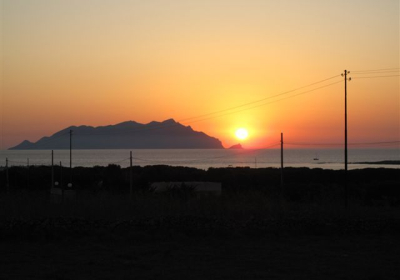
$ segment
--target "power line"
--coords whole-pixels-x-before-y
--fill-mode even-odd
[[[351,73],[362,72],[367,72],[382,71],[398,70],[400,69],[400,68],[396,67],[398,68],[383,68],[377,69],[361,70],[352,70]]]
[[[216,116],[212,116],[205,118],[193,121],[190,123],[194,123],[224,116],[237,113],[248,110],[263,106],[281,101],[288,99],[324,88],[343,82],[342,81],[338,81],[333,83],[332,83],[299,93],[283,98],[269,102],[242,109]],[[128,132],[123,132],[110,134],[100,133],[75,133],[75,137],[77,136],[92,135],[103,135],[110,136],[122,134],[131,134],[138,131],[145,131],[159,129],[167,128],[179,125],[179,123],[175,123],[170,125],[164,125],[163,126],[161,122],[158,126],[151,127],[132,130]],[[287,94],[295,90],[290,91],[256,101],[252,102],[242,105],[234,107],[234,108],[238,108],[246,106],[249,104],[254,104],[259,102],[263,100],[264,101],[268,99]],[[45,140],[45,141],[38,144],[39,146],[54,141],[59,138],[68,134],[69,134],[69,131],[65,131],[65,132],[59,135],[55,138],[50,138]],[[337,75],[311,84],[300,88],[302,88],[309,86],[317,84],[340,76],[341,75]],[[233,109],[228,109],[222,110],[219,112],[223,112]],[[209,114],[215,114],[215,112]]]
[[[367,72],[351,72],[352,75],[370,75],[377,74],[394,73],[399,73],[400,71],[400,70],[391,70],[389,71],[383,71]]]
[[[10,163],[16,163],[26,165],[26,162],[17,161],[9,160],[7,161]]]
[[[332,83],[299,93],[283,98],[269,102],[261,104],[256,105],[251,107],[231,112],[228,112],[224,114],[215,116],[211,116],[203,119],[195,120],[189,123],[190,124],[207,120],[217,118],[228,115],[237,113],[248,110],[267,105],[288,99],[301,95],[308,93],[324,88],[340,83],[344,82],[342,81],[339,81]],[[129,134],[140,131],[140,132],[145,131],[160,129],[162,129],[172,127],[179,125],[179,123],[173,123],[175,124],[167,125],[162,125],[161,127],[161,124],[158,126],[131,130],[127,132],[122,132],[110,134],[96,133],[86,133],[88,134],[82,133],[77,133],[74,135],[105,135],[110,136],[114,135]],[[225,111],[227,110],[223,110],[221,111]]]
[[[283,95],[308,87],[339,77],[341,75],[336,75],[331,77],[330,77],[313,83],[287,91],[271,96],[258,100],[240,105],[233,107],[213,112],[201,115],[195,117],[191,117],[183,119],[180,119],[179,122],[188,120],[193,119],[200,118],[211,115],[216,114],[217,114],[228,111],[243,107],[257,103],[270,99]]]
[[[311,92],[324,88],[340,83],[344,82],[342,81],[339,81],[332,83],[319,87],[313,89],[298,93],[293,95],[266,103],[260,104],[247,108],[231,112],[228,112],[224,114],[216,116],[210,116],[210,117],[192,121],[188,125],[195,123],[228,115],[237,113],[248,110],[267,105],[288,99]],[[140,132],[167,128],[172,127],[179,125],[178,121],[177,123],[172,124],[168,125],[162,125],[162,122],[159,126],[149,127],[145,128],[145,127],[137,129],[133,129],[127,132],[120,132],[111,134],[101,133],[76,133],[75,136],[80,135],[105,135],[110,136],[114,135],[129,134],[140,131]],[[221,111],[225,111],[227,110],[223,110]]]
[[[108,163],[111,164],[115,164],[123,162],[131,158],[128,158],[130,157],[117,161]]]
[[[12,166],[21,166],[25,167],[27,166],[27,162],[16,161],[12,160],[8,160],[9,163],[13,163],[14,165]],[[50,166],[49,164],[45,163],[34,163],[30,162],[29,165],[29,167],[36,166]]]
[[[312,92],[316,90],[324,88],[340,83],[344,82],[342,81],[339,81],[326,85],[310,90],[305,91],[300,93],[294,94],[294,95],[283,98],[269,102],[257,105],[247,108],[232,112],[227,113],[217,116],[211,117],[193,121],[194,122],[190,122],[193,123],[206,120],[220,117],[228,115],[237,113],[248,110],[263,106],[267,105],[281,101],[295,97],[300,96],[298,95],[303,95],[307,93]]]
[[[375,78],[379,78],[394,77],[399,77],[400,75],[387,75],[385,76],[373,76],[357,77],[352,77],[352,79],[362,79]]]
[[[108,133],[77,133],[74,135],[112,135],[131,134],[138,131],[147,131],[151,130],[162,129],[172,127],[179,125],[179,122],[182,122],[186,120],[200,118],[206,116],[210,116],[206,118],[195,120],[188,123],[188,125],[198,122],[204,121],[210,119],[221,117],[226,115],[233,114],[263,106],[301,95],[320,89],[342,82],[342,81],[335,82],[330,84],[319,87],[309,90],[284,98],[270,102],[256,105],[251,107],[231,112],[228,112],[232,110],[254,104],[293,92],[303,88],[307,87],[326,81],[339,77],[341,75],[336,75],[307,85],[293,90],[288,91],[272,96],[268,97],[255,101],[222,110],[189,118],[178,120],[178,122],[173,124],[167,125],[163,125],[161,123],[152,127],[145,127],[131,130],[127,132],[122,132],[110,134]],[[221,115],[215,116],[211,116],[212,115],[221,113],[226,111],[227,113]]]
[[[286,142],[285,144],[289,145],[308,146],[340,146],[344,144],[342,143],[316,143],[294,142]],[[374,145],[389,144],[393,144],[400,143],[400,141],[382,141],[380,142],[366,142],[350,143],[347,145]]]
[[[351,145],[371,145],[386,144],[391,144],[400,143],[400,141],[386,141],[382,142],[372,142],[356,143],[351,143]]]
[[[206,114],[201,115],[196,117],[192,117],[184,119],[177,121],[180,122],[192,119],[198,119],[189,123],[193,123],[215,118],[221,117],[226,115],[233,114],[263,106],[280,101],[291,98],[314,91],[320,89],[342,82],[340,81],[333,83],[309,90],[284,98],[270,102],[265,103],[256,105],[251,107],[231,112],[229,111],[265,101],[273,98],[291,93],[304,88],[309,87],[338,77],[341,75],[336,75],[325,79],[294,89],[271,96],[258,100],[244,104],[222,110]],[[121,134],[129,134],[133,133],[137,131],[145,131],[159,129],[167,128],[179,125],[179,123],[175,123],[168,125],[163,125],[163,123],[159,123],[159,124],[152,127],[145,127],[138,129],[132,130],[128,132],[112,133],[114,134],[106,133],[76,133],[75,136],[94,135],[105,135],[109,136]],[[53,137],[45,140],[37,144],[39,146],[49,143],[56,140],[61,137],[68,134],[70,132],[66,131],[62,134],[61,134],[54,138]],[[214,116],[213,115],[222,113],[224,112],[228,112],[222,115]],[[199,119],[206,116],[210,116],[210,117]]]

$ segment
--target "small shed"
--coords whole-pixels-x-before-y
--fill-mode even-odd
[[[59,204],[66,201],[75,201],[76,199],[76,190],[66,189],[64,190],[60,188],[51,188],[50,193],[50,202],[55,204]]]

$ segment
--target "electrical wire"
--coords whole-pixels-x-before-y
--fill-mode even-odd
[[[378,74],[395,73],[399,73],[400,71],[400,70],[392,70],[390,71],[384,71],[368,72],[357,72],[355,73],[351,72],[351,75],[371,75]]]
[[[186,125],[188,125],[207,120],[221,117],[249,110],[274,103],[293,98],[302,95],[318,90],[324,88],[340,83],[344,82],[342,81],[343,80],[339,81],[322,86],[309,90],[298,93],[290,96],[269,102],[261,104],[256,105],[248,108],[244,108],[236,111],[230,112],[225,113],[217,116],[212,116],[205,118],[197,120],[192,121]],[[110,134],[95,133],[91,134],[77,133],[74,134],[75,136],[80,135],[104,135],[108,136],[126,134],[132,134],[136,132],[141,131],[140,132],[153,130],[162,129],[173,127],[181,125],[178,121],[176,123],[159,126],[151,127],[146,127],[139,129],[133,129],[129,131],[121,132]],[[225,110],[221,110],[221,112],[223,111],[227,111]]]
[[[381,71],[385,71],[400,70],[400,68],[380,68],[382,69],[378,69],[362,70],[353,70],[349,73],[367,72],[372,72]]]
[[[339,83],[343,83],[343,81],[339,81],[326,85],[310,90],[305,91],[300,93],[295,94],[291,96],[283,98],[269,102],[261,104],[256,105],[251,107],[228,113],[213,117],[198,120],[191,122],[191,124],[194,123],[220,117],[228,115],[237,113],[248,110],[256,108],[267,105],[285,100],[290,99],[297,96],[312,92],[316,90],[328,87]]]
[[[292,142],[285,142],[286,145],[306,146],[341,146],[345,144],[343,143],[316,143]],[[349,147],[351,145],[374,145],[389,144],[393,144],[400,143],[400,141],[384,141],[382,142],[364,142],[352,143],[348,143]]]
[[[123,162],[131,158],[129,157],[127,158],[126,158],[122,160],[117,161],[109,163],[110,164],[115,164]]]
[[[219,113],[228,111],[243,107],[261,102],[270,99],[290,93],[294,92],[301,89],[327,81],[335,78],[340,77],[340,75],[336,75],[331,77],[330,77],[310,84],[287,91],[271,96],[261,99],[251,102],[246,103],[244,104],[229,108],[209,113],[201,115],[195,117],[191,117],[183,119],[180,119],[179,122],[183,122],[188,120],[200,118],[211,115],[215,114],[219,114]]]
[[[146,127],[135,129],[133,129],[128,132],[122,132],[110,134],[108,133],[76,133],[73,135],[111,135],[130,134],[139,131],[146,131],[158,129],[162,129],[177,126],[182,122],[189,120],[197,119],[193,121],[189,122],[188,125],[192,123],[200,122],[206,120],[216,118],[227,115],[236,113],[266,105],[290,98],[310,92],[329,86],[335,84],[333,83],[320,87],[297,94],[293,95],[293,96],[267,103],[261,104],[247,108],[217,116],[204,118],[205,116],[209,116],[226,112],[231,111],[235,109],[245,107],[254,104],[262,102],[267,100],[291,93],[301,89],[327,81],[335,78],[340,77],[340,75],[336,75],[301,87],[284,92],[255,101],[243,104],[233,107],[209,113],[193,117],[178,120],[178,122],[168,125],[163,125],[163,123],[150,127]],[[335,83],[342,82],[341,80]],[[204,119],[200,119],[197,118],[203,118]]]
[[[388,75],[386,76],[373,76],[357,77],[352,77],[352,79],[364,79],[375,78],[379,78],[394,77],[399,77],[400,75]]]

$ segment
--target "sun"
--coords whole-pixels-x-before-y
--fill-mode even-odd
[[[235,134],[238,139],[243,140],[247,138],[248,136],[248,131],[244,128],[240,128],[236,130]]]

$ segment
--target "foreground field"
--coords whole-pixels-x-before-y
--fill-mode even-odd
[[[0,260],[1,265],[0,278],[5,279],[350,279],[365,279],[369,280],[388,279],[400,279],[400,244],[398,236],[390,235],[304,236],[228,237],[192,237],[181,234],[174,236],[161,233],[157,235],[134,234],[130,239],[121,239],[116,236],[105,238],[82,237],[66,239],[62,241],[9,242],[0,244],[1,249]]]
[[[2,213],[9,213],[0,220],[0,279],[364,279],[369,280],[400,279],[400,217],[398,208],[381,206],[368,207],[352,204],[351,210],[345,211],[341,205],[303,204],[274,201],[255,193],[228,197],[199,199],[163,196],[137,196],[132,200],[116,195],[87,198],[73,202],[55,205],[47,202],[41,193],[9,196],[7,202],[2,201]]]
[[[344,175],[340,171],[297,169],[285,170],[287,178],[284,188],[279,185],[279,170],[226,169],[203,171],[194,169],[162,167],[136,169],[133,194],[129,195],[128,170],[112,167],[76,170],[75,178],[80,181],[75,199],[54,203],[49,194],[48,169],[31,170],[29,188],[18,175],[23,169],[13,169],[14,183],[9,191],[0,187],[0,279],[364,279],[368,280],[389,279],[400,279],[400,205],[399,170],[366,170],[350,172],[349,208],[344,208],[342,180]],[[190,190],[168,192],[157,194],[148,189],[150,181],[188,181],[193,180],[222,182],[222,196],[198,197]],[[102,188],[96,188],[99,178],[105,181]],[[42,175],[47,179],[39,183]]]

